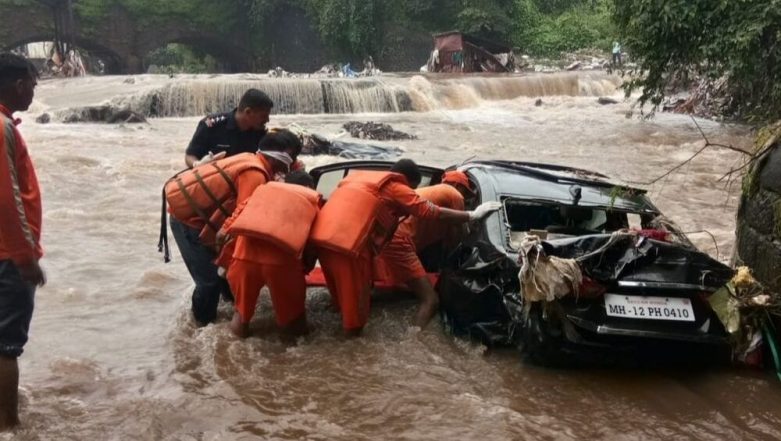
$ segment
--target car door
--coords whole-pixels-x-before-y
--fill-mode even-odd
[[[310,173],[314,179],[317,191],[327,200],[342,179],[353,170],[389,170],[394,163],[390,161],[365,161],[352,161],[335,163],[317,167],[312,169]],[[444,171],[440,168],[418,165],[422,176],[421,182],[419,188],[431,185],[438,184],[441,180]]]

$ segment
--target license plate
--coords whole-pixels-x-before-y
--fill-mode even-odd
[[[605,294],[605,305],[607,316],[639,319],[685,321],[691,322],[695,321],[692,305],[689,299],[684,298],[645,296],[637,296],[614,294]]]

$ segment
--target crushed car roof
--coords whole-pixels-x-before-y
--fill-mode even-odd
[[[478,160],[465,163],[459,169],[467,171],[476,179],[483,191],[486,185],[492,185],[495,194],[530,200],[547,201],[569,205],[574,203],[573,190],[580,187],[580,197],[578,204],[584,206],[596,206],[641,213],[659,213],[658,209],[644,196],[645,190],[612,183],[606,176],[592,171],[559,165],[512,161],[486,160]]]

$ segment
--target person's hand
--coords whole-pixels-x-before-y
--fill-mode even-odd
[[[227,152],[223,151],[216,154],[214,154],[211,152],[199,160],[193,163],[193,168],[197,167],[201,165],[216,161],[222,159],[226,156]]]
[[[490,214],[499,210],[502,208],[502,203],[497,201],[488,201],[490,202],[485,202],[480,205],[474,210],[469,212],[470,221],[474,221],[482,219]]]
[[[27,282],[36,286],[40,287],[44,286],[46,282],[46,278],[45,274],[43,270],[36,259],[30,263],[19,265],[17,268],[22,278]]]

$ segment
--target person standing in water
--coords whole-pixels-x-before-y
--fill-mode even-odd
[[[37,177],[24,140],[16,127],[21,121],[13,117],[14,112],[27,110],[32,102],[38,75],[34,66],[26,59],[15,54],[1,53],[0,58],[0,397],[0,431],[11,429],[19,424],[18,409],[18,389],[19,377],[18,360],[28,339],[28,333],[34,305],[34,296],[36,287],[45,285],[45,274],[38,263],[43,254],[40,242],[42,215],[41,197]]]
[[[464,235],[466,224],[450,225],[438,219],[420,219],[416,217],[409,217],[402,222],[389,242],[382,250],[375,262],[375,270],[382,269],[391,285],[397,288],[406,288],[413,292],[420,301],[418,310],[414,318],[413,325],[424,328],[438,311],[439,297],[427,276],[426,271],[418,256],[419,252],[436,243]],[[422,198],[441,208],[461,211],[465,210],[465,198],[475,196],[473,186],[465,172],[453,170],[444,173],[440,184],[417,189],[416,193]]]
[[[332,299],[342,312],[343,329],[348,336],[358,336],[368,321],[370,306],[370,296],[373,280],[372,261],[393,236],[400,222],[409,215],[424,220],[435,220],[456,225],[481,219],[500,209],[502,204],[495,201],[485,202],[472,211],[455,210],[438,206],[420,197],[414,190],[420,183],[422,178],[419,167],[410,159],[400,159],[387,171],[369,171],[357,170],[350,173],[341,181],[318,215],[312,228],[310,239],[317,249],[317,253]],[[425,321],[416,319],[416,323]]]
[[[285,175],[301,150],[300,139],[286,129],[267,134],[260,142],[260,150],[255,154],[245,153],[226,158],[177,174],[166,182],[164,193],[172,233],[195,286],[192,296],[192,308],[193,316],[199,327],[212,322],[216,319],[220,293],[232,299],[227,281],[219,276],[217,267],[214,262],[221,244],[217,243],[217,234],[226,219],[230,217],[235,209],[250,197],[257,187],[273,180],[276,175]],[[169,260],[164,216],[161,220],[161,235],[158,247]]]

